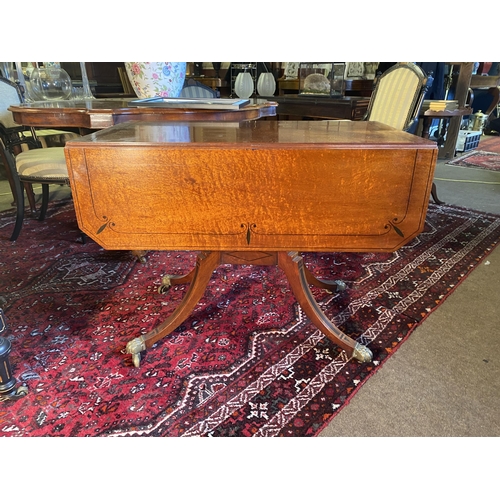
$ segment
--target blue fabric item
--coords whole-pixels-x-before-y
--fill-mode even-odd
[[[496,118],[496,119],[491,120],[488,125],[488,128],[500,134],[500,118]]]
[[[426,93],[423,99],[441,100],[445,98],[444,78],[445,76],[445,62],[417,62],[416,64],[428,75],[432,71],[433,80],[432,84]]]

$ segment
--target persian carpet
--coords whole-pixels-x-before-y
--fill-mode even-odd
[[[495,152],[491,152],[481,147],[481,149],[472,151],[447,162],[448,165],[451,165],[465,167],[470,167],[495,171],[500,171],[500,154]]]
[[[498,153],[500,154],[500,137],[498,136],[491,136],[486,139],[482,139],[480,143],[480,150],[483,151],[489,152]]]
[[[160,295],[157,290],[165,273],[187,273],[195,263],[195,252],[149,252],[146,265],[137,262],[129,252],[105,251],[92,241],[81,244],[71,201],[53,203],[46,221],[27,220],[17,242],[8,241],[14,223],[14,211],[0,213],[0,304],[8,321],[6,334],[12,344],[11,363],[15,378],[29,387],[27,396],[0,404],[0,436],[316,436],[412,332],[415,327],[444,301],[478,263],[493,250],[500,237],[500,217],[451,206],[430,205],[424,232],[396,253],[308,253],[303,256],[316,277],[344,279],[348,289],[334,294],[312,288],[319,305],[344,333],[369,346],[374,356],[371,363],[357,363],[323,336],[304,316],[279,268],[223,265],[216,270],[204,296],[187,321],[147,351],[137,369],[123,349],[130,340],[153,329],[179,304],[189,285],[179,285]]]

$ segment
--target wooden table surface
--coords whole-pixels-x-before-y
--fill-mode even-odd
[[[157,328],[128,342],[126,348],[136,366],[140,364],[141,353],[179,326],[188,316],[201,298],[217,266],[221,264],[276,265],[282,269],[298,302],[315,326],[350,356],[364,362],[372,360],[372,353],[365,344],[344,334],[321,311],[308,286],[313,285],[334,291],[338,289],[338,282],[316,278],[307,270],[299,251],[394,251],[413,239],[424,227],[437,153],[436,143],[374,122],[320,121],[257,121],[236,123],[173,123],[131,122],[106,129],[66,143],[65,151],[79,228],[107,249],[199,250],[195,269],[183,276],[165,276],[161,290],[176,284],[191,282],[188,291],[176,310]]]
[[[314,251],[394,251],[422,230],[437,148],[435,143],[375,122],[312,121],[253,121],[238,123],[128,123],[72,140],[66,147],[72,188],[81,229],[107,249],[285,250]],[[106,220],[110,229],[97,232]]]
[[[253,99],[249,105],[236,110],[222,110],[146,107],[132,107],[128,105],[132,98],[112,98],[108,99],[46,101],[13,105],[9,107],[15,121],[21,125],[37,127],[64,128],[75,128],[97,130],[128,121],[206,121],[227,121],[234,122],[246,120],[252,120],[268,116],[275,116],[277,104],[263,99]]]

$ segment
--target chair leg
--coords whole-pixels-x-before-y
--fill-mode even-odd
[[[19,180],[16,176],[13,180],[14,184],[16,203],[16,220],[14,229],[12,234],[9,241],[16,241],[19,235],[22,228],[24,217],[24,190]]]
[[[23,186],[18,176],[13,155],[9,151],[2,149],[2,159],[5,160],[5,165],[6,169],[9,173],[9,181],[11,181],[11,187],[16,207],[16,220],[14,229],[10,238],[10,241],[16,241],[22,228],[24,216],[24,191]]]
[[[30,207],[32,213],[36,213],[36,208],[35,197],[32,184],[28,183],[24,183],[23,182],[26,193]]]
[[[439,205],[444,204],[444,202],[439,199],[437,193],[437,188],[435,183],[434,182],[432,186],[431,193],[432,197],[435,203]]]
[[[8,160],[4,153],[3,148],[0,147],[0,157],[2,160],[2,162],[5,167],[5,171],[6,175],[13,197],[13,199],[12,206],[16,206],[16,189],[15,184],[11,170],[7,164]]]
[[[39,218],[38,219],[39,221],[43,221],[45,219],[48,207],[49,201],[49,185],[47,184],[42,184],[42,201]],[[82,244],[86,244],[87,240],[86,234],[80,231]]]
[[[47,184],[42,184],[42,202],[41,206],[40,213],[38,220],[43,221],[45,218],[48,206],[49,200],[49,185]]]

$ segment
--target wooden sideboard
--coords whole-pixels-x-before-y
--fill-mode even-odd
[[[345,89],[345,96],[350,96],[371,97],[374,87],[374,80],[360,79],[348,79],[344,81]]]
[[[297,120],[297,116],[304,118],[331,119],[344,119],[357,121],[362,120],[367,111],[369,102],[369,98],[361,97],[349,97],[337,98],[291,95],[274,96],[273,100],[278,103],[277,113],[280,119],[286,119],[290,116]]]
[[[114,98],[103,99],[60,101],[41,101],[33,103],[23,103],[9,107],[17,124],[31,127],[68,128],[78,128],[83,136],[91,130],[106,128],[116,124],[128,121],[222,121],[237,122],[247,120],[253,120],[276,115],[277,103],[263,99],[252,99],[249,105],[236,109],[220,109],[180,107],[129,106],[130,99]]]

